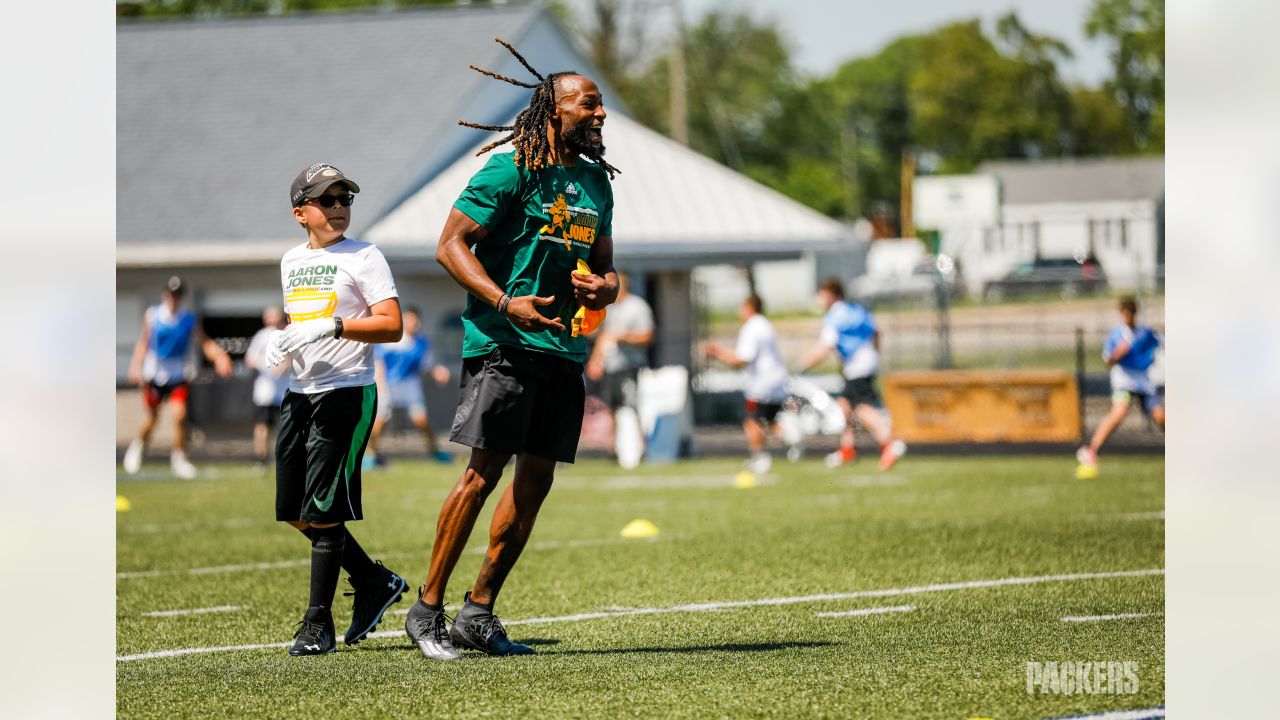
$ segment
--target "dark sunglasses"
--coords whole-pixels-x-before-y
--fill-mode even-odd
[[[307,201],[313,202],[324,208],[332,208],[337,202],[344,207],[350,207],[354,201],[354,193],[346,193],[339,195],[322,195],[316,198],[311,198]]]

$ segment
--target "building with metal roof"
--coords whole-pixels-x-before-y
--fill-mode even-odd
[[[1156,200],[1164,193],[1164,157],[1103,157],[1053,160],[988,161],[979,165],[975,172],[995,176],[1002,185],[1002,202],[1007,206],[1072,203]]]
[[[944,208],[940,216],[953,212],[952,220],[934,222],[941,235],[941,250],[963,265],[964,278],[972,292],[982,292],[990,282],[1004,278],[1018,266],[1036,261],[1074,258],[1078,263],[1091,258],[1101,266],[1111,287],[1127,290],[1148,289],[1163,284],[1164,238],[1163,227],[1164,157],[1050,159],[1046,160],[993,161],[980,164],[972,176],[943,176],[917,179],[919,184],[935,183],[951,195],[938,200],[955,208]],[[990,212],[974,212],[974,204],[985,205],[984,195],[975,191],[992,185]]]
[[[378,243],[390,261],[404,303],[418,306],[444,360],[461,345],[456,322],[466,296],[433,260],[435,244],[447,210],[481,159],[473,151],[495,136],[455,125],[460,118],[482,123],[507,123],[528,102],[528,92],[471,72],[469,62],[518,78],[529,75],[493,38],[510,40],[542,72],[576,69],[599,82],[610,114],[604,129],[610,162],[623,170],[615,181],[614,241],[618,266],[638,276],[632,287],[654,306],[659,328],[655,364],[688,364],[694,333],[692,268],[701,264],[794,259],[816,251],[847,252],[858,245],[844,226],[647,129],[627,116],[615,93],[541,5],[512,3],[500,6],[431,8],[203,21],[121,22],[117,30],[117,377],[123,378],[145,305],[157,301],[165,278],[176,272],[185,276],[209,334],[233,347],[257,329],[261,308],[280,303],[278,261],[285,250],[303,241],[286,201],[286,185],[301,168],[318,161],[331,162],[360,183],[351,235]]]

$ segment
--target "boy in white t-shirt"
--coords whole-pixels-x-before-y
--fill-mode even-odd
[[[361,460],[376,411],[377,400],[372,343],[399,341],[404,331],[396,286],[385,258],[375,245],[344,237],[358,185],[329,164],[317,163],[303,170],[291,184],[293,217],[306,232],[309,241],[286,252],[280,264],[285,310],[292,324],[272,336],[265,355],[268,368],[288,359],[294,375],[282,404],[276,452],[276,518],[302,531],[312,542],[310,600],[289,655],[299,656],[325,654],[336,650],[336,637],[331,608],[341,567],[347,570],[354,592],[353,620],[343,639],[349,646],[365,638],[408,587],[400,576],[370,559],[344,525],[362,518],[360,483]]]
[[[734,367],[747,369],[744,393],[746,415],[743,424],[751,457],[747,467],[754,473],[765,473],[771,466],[771,455],[765,450],[766,436],[770,430],[777,430],[777,417],[787,396],[788,372],[781,355],[776,331],[763,313],[763,304],[760,297],[751,293],[739,307],[739,316],[743,323],[738,336],[736,347],[732,349],[714,342],[709,342],[703,347],[706,356]]]
[[[256,470],[265,473],[268,463],[268,442],[271,431],[276,425],[284,395],[291,381],[290,365],[284,362],[270,368],[265,365],[266,350],[271,338],[285,327],[285,315],[279,307],[272,306],[265,309],[262,316],[263,326],[252,338],[244,356],[245,365],[257,372],[252,391],[254,410],[253,444]]]

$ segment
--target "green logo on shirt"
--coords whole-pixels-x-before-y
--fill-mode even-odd
[[[289,273],[285,289],[303,286],[312,286],[331,285],[335,283],[338,270],[337,265],[316,265],[296,268]]]
[[[581,246],[590,247],[594,242],[599,221],[597,216],[580,208],[569,206],[563,194],[558,194],[554,203],[544,206],[544,211],[550,215],[551,224],[542,226],[540,234],[564,240],[566,250],[572,251],[572,243],[576,242]],[[557,230],[561,231],[559,235],[555,234]]]

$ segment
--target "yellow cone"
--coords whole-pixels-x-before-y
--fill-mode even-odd
[[[127,512],[131,510],[131,502],[126,497],[117,495],[116,498],[116,512]]]
[[[748,489],[756,487],[758,483],[755,475],[751,471],[744,470],[736,473],[734,480],[734,487],[740,489]]]
[[[635,519],[626,525],[621,531],[621,536],[627,538],[645,538],[657,536],[660,532],[657,526],[647,519]]]

